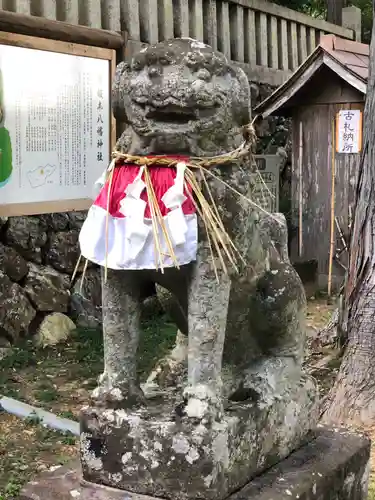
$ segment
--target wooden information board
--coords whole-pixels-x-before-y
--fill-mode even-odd
[[[116,125],[111,112],[111,84],[116,65],[116,54],[115,50],[46,39],[4,32],[0,32],[0,216],[27,215],[88,209],[92,201],[94,183],[108,165],[116,134]]]

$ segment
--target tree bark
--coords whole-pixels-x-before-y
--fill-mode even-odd
[[[364,118],[364,145],[358,173],[354,222],[350,250],[350,263],[345,295],[345,307],[347,319],[347,345],[337,379],[330,393],[328,406],[323,416],[323,421],[329,423],[350,423],[360,425],[374,424],[375,418],[375,143],[373,139],[375,135],[375,24],[374,22],[370,50],[370,67]]]
[[[327,21],[338,25],[342,25],[342,10],[346,5],[346,0],[326,0],[327,10]]]

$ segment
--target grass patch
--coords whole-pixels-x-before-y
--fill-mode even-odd
[[[2,394],[54,412],[66,418],[77,418],[80,407],[88,401],[89,393],[96,385],[98,375],[103,371],[103,353],[102,332],[95,330],[77,330],[68,341],[60,345],[43,349],[36,348],[31,341],[25,342],[14,349],[11,355],[0,361],[0,385]],[[165,316],[144,323],[139,347],[138,362],[138,369],[141,380],[150,371],[157,360],[167,352],[175,340],[176,328]]]
[[[0,500],[14,500],[18,495],[24,483],[42,471],[46,470],[53,465],[63,465],[72,459],[76,454],[77,447],[75,437],[62,434],[43,427],[34,419],[22,420],[0,412]]]
[[[98,375],[103,371],[103,355],[102,332],[94,330],[78,330],[68,341],[60,345],[44,349],[37,348],[29,341],[24,342],[14,349],[12,354],[0,361],[0,386],[2,395],[11,397],[50,411],[64,418],[77,419],[81,407],[88,402],[90,391],[95,387]],[[0,500],[16,499],[23,484],[40,472],[54,465],[62,465],[76,456],[78,451],[75,437],[71,435],[64,435],[41,426],[37,418],[19,419],[0,412]],[[145,322],[143,326],[138,358],[138,369],[141,380],[147,375],[157,360],[165,354],[175,341],[176,327],[165,317],[160,317],[155,320]]]
[[[372,474],[370,477],[369,489],[368,494],[368,500],[375,500],[375,476]]]

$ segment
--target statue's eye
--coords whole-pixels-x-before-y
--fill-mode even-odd
[[[169,60],[166,58],[160,58],[159,61],[160,65],[165,66],[169,65]]]
[[[160,66],[152,66],[148,68],[148,73],[150,77],[156,77],[160,76],[162,72],[161,71]]]
[[[206,69],[204,68],[202,68],[198,70],[196,75],[198,79],[205,81],[210,81],[212,77],[210,72]]]
[[[142,68],[142,63],[138,60],[133,60],[132,63],[132,70],[135,71],[140,71]]]
[[[185,62],[186,66],[191,67],[189,68],[194,68],[197,66],[198,62],[197,60],[192,53],[188,53],[185,58]]]
[[[214,74],[218,76],[223,76],[226,72],[226,67],[224,65],[218,64],[216,66],[215,64]]]

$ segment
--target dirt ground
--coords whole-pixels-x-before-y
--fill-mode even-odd
[[[48,410],[64,417],[77,419],[82,405],[87,403],[90,390],[95,386],[96,380],[102,369],[102,361],[103,357],[101,335],[98,331],[78,331],[68,342],[53,348],[37,350],[30,341],[14,350],[12,354],[0,361],[0,385],[2,394]],[[33,419],[21,420],[2,412],[0,416],[0,500],[16,499],[22,485],[42,470],[65,463],[77,455],[78,451],[76,439],[70,435],[64,435],[43,427]],[[141,377],[150,371],[156,360],[162,356],[173,343],[175,335],[175,327],[163,318],[144,324],[144,330],[141,344],[139,369]],[[331,385],[339,366],[337,354],[334,349],[314,350],[307,349],[306,368],[319,381],[323,397]],[[310,299],[308,305],[307,325],[308,329],[309,345],[315,334],[327,323],[334,308],[323,299]],[[375,476],[374,485],[369,500],[375,500]],[[375,453],[373,467],[375,474]]]

